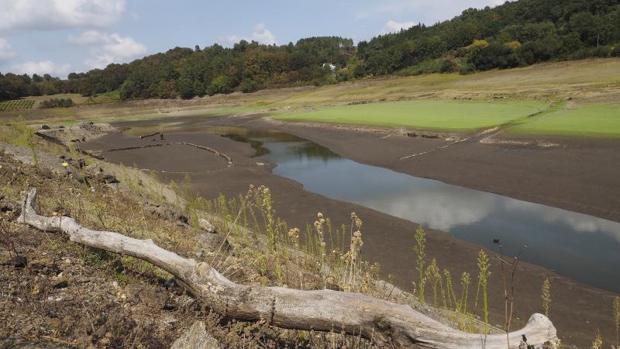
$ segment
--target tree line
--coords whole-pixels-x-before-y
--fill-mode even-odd
[[[53,77],[48,74],[41,76],[34,74],[32,77],[26,74],[22,75],[19,75],[11,73],[4,75],[0,72],[0,101],[18,99],[27,96],[33,96],[50,95],[64,92],[66,89],[66,82],[58,78]]]
[[[430,26],[420,24],[397,33],[382,35],[355,45],[351,39],[336,37],[314,37],[279,46],[242,41],[228,48],[216,44],[205,48],[177,48],[140,59],[127,64],[112,64],[104,69],[97,69],[84,73],[71,73],[65,81],[50,76],[0,75],[0,100],[13,99],[24,96],[60,93],[78,93],[89,96],[118,90],[122,99],[168,98],[186,98],[239,91],[251,92],[263,89],[314,84],[319,85],[365,77],[392,74],[414,74],[436,72],[455,72],[466,73],[497,68],[501,69],[529,65],[544,61],[601,57],[620,56],[620,0],[520,0],[492,8],[466,10],[458,17]]]
[[[415,73],[417,68],[434,72],[459,71],[465,73],[473,71],[524,66],[551,60],[620,56],[620,6],[618,0],[521,0],[514,2],[508,2],[495,8],[469,9],[453,19],[427,27],[421,24],[395,34],[384,35],[358,44],[357,56],[363,63],[358,72],[359,76],[388,74],[401,71]]]

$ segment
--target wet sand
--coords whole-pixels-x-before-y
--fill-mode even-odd
[[[474,144],[435,153],[427,159],[418,158],[410,162],[400,162],[400,156],[435,148],[444,141],[396,136],[386,138],[382,133],[344,129],[308,127],[301,125],[277,125],[253,118],[210,118],[208,124],[248,126],[262,128],[278,128],[314,141],[354,160],[478,189],[497,192],[506,195],[618,220],[618,198],[613,193],[620,193],[619,182],[610,177],[613,172],[608,166],[598,171],[588,171],[592,163],[609,156],[605,164],[620,164],[610,145],[609,154],[594,152],[586,145],[574,151],[542,153],[540,149],[525,149],[502,146]],[[292,225],[301,227],[312,222],[315,214],[320,211],[328,215],[336,225],[348,223],[349,212],[356,211],[364,220],[364,254],[367,259],[381,264],[384,275],[391,274],[400,287],[411,289],[415,274],[414,233],[416,224],[355,205],[337,201],[307,192],[297,183],[271,174],[271,167],[256,165],[260,159],[250,158],[255,152],[249,145],[199,131],[166,133],[167,141],[186,141],[211,147],[224,152],[234,158],[232,167],[213,154],[181,146],[174,146],[106,153],[106,160],[162,171],[161,176],[166,180],[182,181],[189,174],[194,190],[211,199],[222,193],[230,197],[245,192],[249,184],[266,185],[272,189],[277,213]],[[515,328],[523,324],[532,313],[541,311],[541,285],[545,276],[551,277],[553,298],[551,316],[564,343],[589,347],[597,327],[608,340],[615,337],[611,308],[613,293],[593,288],[562,277],[540,267],[522,263],[517,274]],[[461,273],[465,271],[477,276],[476,256],[481,247],[453,238],[448,233],[429,231],[427,256],[437,259],[440,266],[451,270],[456,284]],[[499,268],[493,270],[490,285],[492,323],[498,325],[503,324],[504,301]],[[88,145],[90,149],[107,149],[134,144],[144,144],[150,141],[115,134],[104,137]],[[579,193],[594,189],[602,201]],[[555,180],[548,176],[566,171],[574,172]],[[564,164],[571,158],[580,164]],[[579,198],[578,204],[572,204],[570,198]]]

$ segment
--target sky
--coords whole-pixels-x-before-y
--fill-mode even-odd
[[[431,24],[454,17],[467,8],[500,5],[505,0],[278,0],[228,0],[224,1],[198,0],[0,0],[0,72],[50,74],[64,78],[68,73],[87,71],[94,68],[103,68],[111,63],[125,63],[144,56],[177,47],[207,46],[217,43],[227,47],[242,39],[256,41],[267,44],[286,44],[305,37],[334,35],[351,38],[358,42],[385,33],[398,31],[418,23]]]

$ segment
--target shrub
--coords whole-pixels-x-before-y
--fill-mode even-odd
[[[458,66],[456,63],[449,59],[445,59],[441,61],[439,71],[441,73],[450,73],[454,72],[458,70]]]
[[[256,92],[260,87],[258,83],[254,80],[250,78],[245,78],[241,83],[239,87],[240,90],[244,93],[249,93]]]
[[[475,66],[469,63],[466,63],[462,65],[459,70],[459,74],[464,75],[471,74],[475,72],[476,71]]]
[[[519,65],[519,60],[512,49],[499,43],[493,43],[484,48],[473,52],[472,53],[469,58],[469,62],[479,70],[487,70],[495,68],[511,68]]]
[[[52,99],[44,101],[40,103],[40,108],[65,108],[72,107],[75,105],[72,99],[70,98],[52,98]]]

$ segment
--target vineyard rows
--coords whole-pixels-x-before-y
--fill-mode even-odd
[[[2,102],[0,102],[0,112],[11,111],[22,111],[31,109],[34,106],[35,102],[34,100],[27,100],[24,99],[20,100],[13,100]]]

